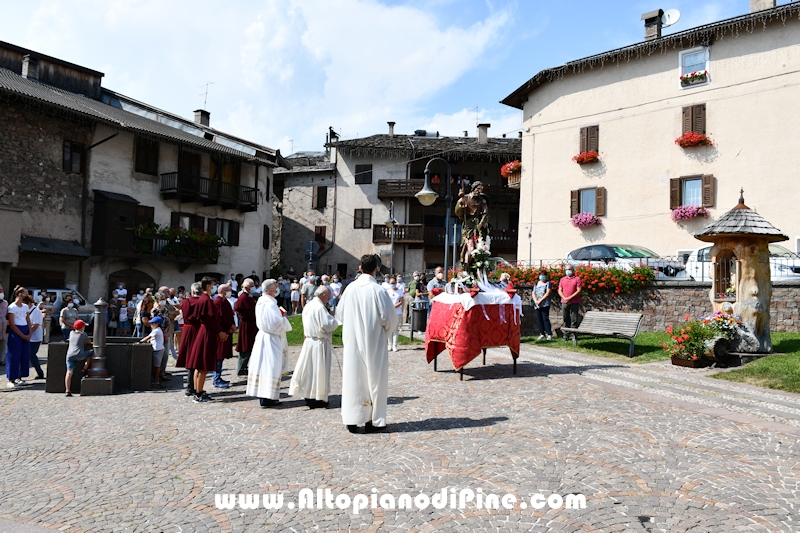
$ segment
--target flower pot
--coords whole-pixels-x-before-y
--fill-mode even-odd
[[[521,170],[517,170],[508,175],[508,188],[519,188],[521,181]]]
[[[671,361],[673,365],[686,367],[693,368],[701,368],[709,366],[711,362],[705,358],[701,358],[697,360],[690,360],[673,357],[672,356]]]
[[[707,81],[707,77],[703,76],[704,77],[698,77],[691,79],[685,80],[681,80],[681,84],[683,87],[695,85],[704,83]]]

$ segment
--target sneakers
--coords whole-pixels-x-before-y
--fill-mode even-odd
[[[228,388],[230,386],[229,382],[221,381],[213,383],[213,387],[215,388],[224,389]]]
[[[543,340],[545,337],[545,336],[540,334],[537,338],[536,340],[539,341]]]
[[[7,388],[13,389],[17,387],[16,383],[12,381],[8,381],[10,382],[7,382]]]
[[[548,334],[546,338],[547,341],[551,341],[552,340],[552,336]]]
[[[196,395],[195,390],[193,389],[187,388],[185,391],[185,396],[190,397],[192,397]]]
[[[397,345],[393,345],[391,349],[393,352],[397,352],[398,350],[398,349]]]
[[[213,398],[204,391],[203,392],[199,394],[195,394],[193,401],[196,403],[206,403],[213,402],[216,400]]]

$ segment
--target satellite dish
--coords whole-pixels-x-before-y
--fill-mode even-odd
[[[320,246],[318,242],[311,240],[312,241],[308,241],[304,247],[304,251],[308,254],[317,254],[320,248]]]
[[[673,25],[679,21],[680,17],[680,12],[676,9],[670,9],[663,13],[661,20],[662,22],[662,27],[667,27]]]

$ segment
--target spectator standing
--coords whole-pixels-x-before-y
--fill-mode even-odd
[[[390,275],[387,273],[388,274],[384,274],[384,278],[382,283],[381,286],[388,291],[392,289],[392,287],[390,281]]]
[[[30,350],[29,346],[31,325],[28,306],[24,301],[28,294],[24,287],[16,286],[12,294],[13,302],[7,307],[8,334],[6,360],[6,374],[9,388],[14,388],[23,384],[22,377],[28,377],[29,373]]]
[[[292,313],[293,315],[298,313],[299,306],[300,302],[300,282],[294,282],[290,285],[291,299]]]
[[[547,341],[552,339],[552,330],[549,315],[551,302],[552,288],[552,284],[548,280],[546,272],[542,271],[539,276],[539,280],[535,283],[532,297],[533,303],[537,318],[537,322],[540,334],[536,340],[543,340],[546,334]]]
[[[30,364],[33,366],[37,373],[36,379],[44,379],[44,375],[38,357],[38,351],[43,339],[42,323],[43,325],[43,313],[34,303],[32,298],[28,296],[25,301],[29,308],[29,312],[31,328],[29,347],[29,354]]]
[[[223,363],[224,359],[233,358],[233,353],[232,338],[233,334],[236,329],[233,308],[229,300],[231,293],[231,289],[229,285],[224,284],[219,286],[218,291],[219,297],[213,301],[219,319],[221,331],[225,332],[228,337],[224,340],[220,340],[217,344],[217,355],[215,371],[214,371],[212,383],[215,388],[229,388],[230,382],[222,378]]]
[[[108,303],[107,313],[108,319],[107,328],[108,336],[116,336],[119,325],[118,323],[119,317],[119,301],[117,295],[117,291],[114,291],[111,298]]]
[[[7,332],[7,315],[8,303],[5,299],[5,296],[2,285],[0,285],[0,364],[4,365],[6,364]]]
[[[159,316],[155,316],[149,322],[151,326],[151,332],[138,342],[142,343],[150,341],[152,348],[152,378],[151,385],[160,388],[161,376],[160,377],[161,367],[161,363],[164,357],[165,350],[164,347],[164,335],[161,326],[164,320]]]
[[[66,295],[64,298],[64,306],[61,310],[59,318],[63,336],[65,342],[69,342],[70,333],[74,328],[74,324],[78,319],[78,312],[75,308],[75,303],[70,295]]]
[[[562,306],[563,326],[569,328],[577,328],[579,325],[579,305],[581,300],[580,295],[582,288],[581,278],[575,276],[572,265],[566,265],[565,277],[561,278],[558,288],[558,293],[561,298]],[[570,336],[565,333],[564,338],[566,339]],[[572,338],[575,338],[573,333]]]
[[[317,278],[312,274],[308,281],[301,289],[301,305],[303,308],[312,300],[313,300],[317,285]]]
[[[446,282],[444,279],[444,269],[440,266],[435,268],[434,278],[429,281],[427,285],[428,301],[435,296],[434,289],[438,289],[437,293],[443,290],[446,286]],[[428,308],[428,316],[429,318],[432,306],[429,303]]]
[[[394,352],[398,351],[397,345],[398,341],[398,336],[400,323],[400,319],[402,315],[403,295],[403,291],[400,285],[396,283],[396,278],[390,278],[389,284],[391,288],[388,291],[391,300],[398,319],[393,329],[389,332],[387,334],[389,349]]]
[[[117,292],[118,296],[121,300],[127,300],[128,291],[127,290],[124,283],[119,283],[117,288]]]
[[[253,297],[254,289],[254,283],[252,279],[248,278],[242,282],[242,290],[235,304],[234,309],[235,314],[238,318],[239,326],[239,332],[237,346],[238,357],[237,368],[237,376],[247,376],[249,360],[258,330],[255,313],[256,303]]]
[[[328,304],[333,312],[335,312],[336,306],[341,296],[342,290],[343,289],[340,278],[338,273],[333,276],[333,280],[329,287],[330,289],[330,298]]]
[[[228,284],[232,292],[235,294],[237,292],[239,284],[238,283],[236,279],[236,277],[232,272]]]
[[[128,311],[129,309],[126,301],[122,300],[120,303],[119,312],[119,317],[118,330],[117,334],[120,336],[126,336],[130,335],[129,323],[128,316]]]
[[[50,295],[44,292],[44,296],[38,307],[42,311],[43,317],[42,331],[43,335],[43,344],[49,344],[50,340],[50,335],[52,324],[52,317],[55,311]]]

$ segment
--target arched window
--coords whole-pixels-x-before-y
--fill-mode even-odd
[[[717,253],[714,265],[714,275],[713,279],[714,295],[715,301],[736,301],[736,294],[738,283],[738,261],[732,250],[724,249]]]

